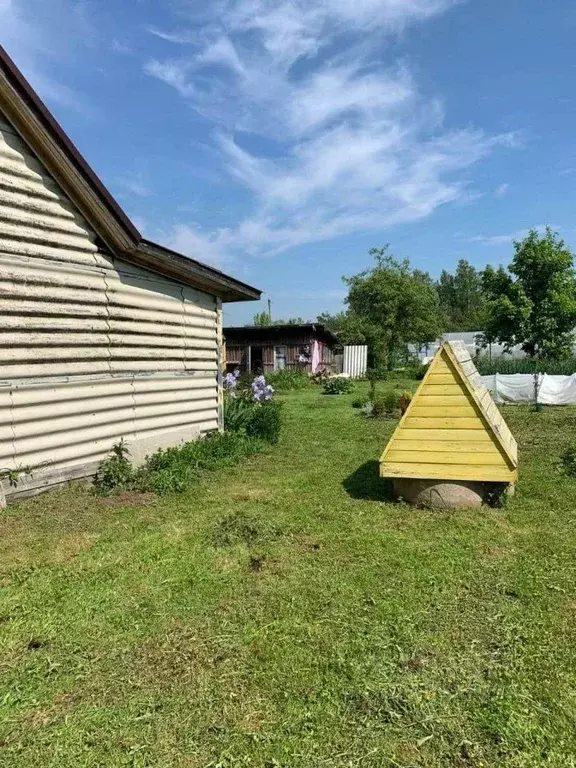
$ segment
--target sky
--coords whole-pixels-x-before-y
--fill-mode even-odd
[[[436,277],[464,257],[477,266],[510,262],[513,239],[549,224],[576,247],[576,48],[576,4],[571,0],[169,0],[0,0],[0,40],[143,235],[219,268],[264,291],[264,302],[225,305],[225,324],[245,323],[271,299],[274,318],[315,318],[320,312],[341,310],[346,292],[341,278],[369,267],[368,249],[389,243],[393,253]]]

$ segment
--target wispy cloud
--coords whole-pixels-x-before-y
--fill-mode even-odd
[[[510,184],[508,183],[504,183],[500,185],[499,185],[494,192],[495,197],[500,198],[505,196],[508,192],[510,188]]]
[[[234,249],[269,255],[292,247],[356,232],[377,230],[426,217],[443,205],[469,199],[471,194],[463,172],[499,147],[511,147],[517,140],[514,134],[488,135],[476,129],[444,130],[442,103],[422,95],[405,63],[383,65],[381,58],[387,37],[456,6],[455,0],[236,0],[214,3],[213,15],[189,31],[153,32],[166,40],[184,45],[173,58],[148,61],[145,72],[169,84],[217,127],[213,135],[225,170],[234,181],[253,194],[253,214],[233,227],[210,236],[219,249]],[[242,138],[247,133],[267,137],[268,152],[256,153]]]
[[[66,56],[80,41],[84,45],[95,44],[95,30],[90,18],[87,4],[81,0],[52,0],[48,3],[43,0],[0,0],[0,22],[1,42],[40,95],[45,99],[93,117],[93,111],[73,89],[53,77],[50,71],[52,64]]]
[[[467,242],[474,243],[478,243],[489,246],[509,245],[516,240],[521,240],[526,237],[531,229],[535,229],[540,234],[544,233],[547,225],[540,225],[535,227],[518,230],[512,233],[496,235],[477,235],[472,237],[466,238]],[[551,227],[555,230],[560,228],[554,225]]]
[[[134,174],[132,175],[128,175],[122,176],[116,179],[116,185],[124,189],[133,195],[140,197],[148,197],[154,194],[152,189],[144,180],[141,174]]]

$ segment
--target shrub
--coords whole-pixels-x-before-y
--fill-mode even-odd
[[[396,390],[388,390],[384,395],[382,399],[384,406],[386,415],[391,415],[400,408],[400,403],[401,393]]]
[[[251,414],[246,424],[245,428],[246,434],[250,437],[257,438],[268,442],[275,445],[279,440],[283,422],[282,415],[282,407],[280,403],[273,401],[253,405]]]
[[[400,394],[399,400],[399,407],[402,415],[405,414],[412,400],[412,393],[409,391],[405,391]]]
[[[571,477],[576,477],[576,444],[572,444],[572,445],[568,447],[562,456],[562,461],[563,469],[565,474]]]
[[[311,376],[304,371],[298,369],[294,370],[287,370],[277,371],[267,375],[267,380],[274,388],[278,392],[282,392],[296,390],[301,390],[309,387],[311,383]]]
[[[378,398],[370,404],[371,406],[367,414],[368,415],[373,418],[383,418],[387,413],[387,408],[385,403],[382,398]]]
[[[515,359],[503,356],[492,358],[493,359],[484,356],[476,358],[475,363],[478,370],[481,375],[492,375],[496,373],[505,374],[513,374],[522,373],[526,374],[541,373],[546,373],[552,375],[571,375],[576,373],[576,358],[572,358],[560,360],[554,360],[532,359],[528,358],[522,359]]]
[[[356,409],[361,409],[366,407],[370,401],[369,397],[367,396],[362,396],[355,398],[352,402],[352,407]]]
[[[353,382],[351,380],[344,378],[333,378],[328,380],[324,383],[323,390],[324,394],[334,395],[345,394],[349,393],[353,390],[354,386]]]
[[[94,481],[94,485],[97,491],[104,495],[108,495],[127,488],[133,479],[133,469],[129,458],[130,452],[126,443],[122,437],[118,442],[113,445],[109,455],[100,465]]]

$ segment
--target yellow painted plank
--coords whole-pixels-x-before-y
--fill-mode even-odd
[[[454,429],[473,430],[484,431],[484,426],[480,418],[475,415],[474,417],[446,417],[438,416],[430,417],[412,416],[412,411],[410,417],[402,424],[402,429]]]
[[[398,435],[391,449],[406,452],[410,452],[414,453],[421,452],[463,452],[467,454],[480,453],[484,454],[491,453],[497,456],[501,456],[500,450],[496,444],[490,440],[482,442],[439,440],[427,440],[423,439],[409,440],[400,440]]]
[[[446,406],[454,407],[457,406],[473,406],[470,397],[461,391],[456,394],[443,395],[429,394],[430,390],[426,389],[418,398],[416,405],[419,407]]]
[[[436,378],[444,379],[443,375],[433,376],[427,381],[421,395],[450,396],[465,394],[465,389],[460,385],[454,382],[452,376],[445,377],[452,379],[452,381],[447,383],[436,381]]]
[[[475,481],[492,482],[517,482],[517,471],[501,467],[471,465],[455,465],[411,464],[386,462],[380,465],[380,477],[399,478],[409,478]]]
[[[448,406],[420,406],[417,401],[410,411],[410,416],[417,418],[476,418],[482,426],[481,420],[474,407],[470,404],[466,405],[452,407]]]
[[[486,443],[493,444],[493,439],[489,433],[482,429],[427,429],[423,427],[419,429],[407,429],[403,426],[395,436],[395,439],[404,442],[417,442],[421,440],[445,440],[452,441],[471,442],[479,444]]]
[[[440,371],[437,373],[435,368],[429,375],[427,380],[427,384],[432,385],[455,385],[455,378],[453,374]]]
[[[431,452],[398,450],[393,447],[388,452],[386,458],[386,462],[398,463],[418,463],[451,465],[506,466],[506,462],[501,453],[497,452],[483,453],[477,451],[467,452],[463,451],[447,452],[435,451]]]

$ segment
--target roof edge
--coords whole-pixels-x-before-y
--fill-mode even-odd
[[[38,157],[72,202],[79,210],[112,254],[127,261],[200,290],[215,294],[227,302],[257,300],[261,298],[261,291],[219,271],[162,246],[143,239],[135,226],[93,170],[21,72],[4,48],[0,44],[0,109],[25,142]]]
[[[151,241],[142,239],[135,250],[130,255],[131,261],[147,269],[155,271],[203,291],[219,295],[224,302],[235,302],[257,300],[261,299],[261,291],[218,270]]]

